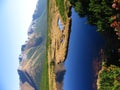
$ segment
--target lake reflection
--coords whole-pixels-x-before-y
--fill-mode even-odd
[[[100,49],[103,47],[104,43],[102,38],[98,32],[96,32],[96,27],[92,26],[87,24],[87,19],[85,18],[80,18],[76,12],[72,8],[72,14],[71,19],[72,17],[72,23],[70,39],[69,46],[68,55],[66,61],[65,60],[66,73],[64,77],[64,85],[63,89],[66,90],[94,90],[93,87],[94,76],[93,67],[93,62],[94,58],[98,56]]]

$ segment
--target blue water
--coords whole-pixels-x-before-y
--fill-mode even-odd
[[[72,23],[70,39],[69,45],[68,54],[65,64],[66,69],[66,73],[64,77],[64,84],[63,89],[66,90],[94,90],[93,87],[94,76],[93,67],[93,61],[95,57],[97,57],[100,50],[103,46],[103,40],[101,36],[97,31],[96,33],[96,27],[92,26],[87,24],[87,19],[85,18],[80,18],[76,12],[72,8],[72,14],[71,19],[72,17]]]
[[[60,17],[58,20],[58,25],[61,31],[65,28],[64,27],[61,22]]]

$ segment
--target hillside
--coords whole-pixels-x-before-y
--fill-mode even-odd
[[[20,64],[18,69],[18,73],[20,77],[20,84],[21,90],[40,90],[40,86],[41,78],[43,70],[44,62],[46,55],[46,48],[47,32],[47,0],[41,1],[43,0],[38,0],[37,7],[36,5],[36,10],[34,12],[32,21],[30,26],[28,30],[28,40],[26,40],[24,45],[22,45],[21,49],[21,53],[19,57],[19,62]]]

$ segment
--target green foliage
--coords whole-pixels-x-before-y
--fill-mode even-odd
[[[88,21],[89,23],[97,26],[98,28],[97,32],[98,31],[104,31],[110,28],[110,22],[109,21],[112,14],[112,10],[111,6],[110,1],[104,0],[100,0],[102,1],[98,0],[98,1],[94,0],[90,0],[88,14]]]
[[[47,33],[46,31],[47,35],[46,33],[47,38],[46,43],[46,56],[44,60],[44,62],[42,66],[42,71],[40,85],[40,90],[49,90],[49,82],[48,69],[48,48],[50,44],[50,39],[49,35],[50,31],[49,32],[50,28],[49,30],[50,26],[50,23],[47,24]],[[49,18],[49,11],[48,6],[49,8],[49,2],[51,1],[47,0],[48,1],[47,5],[48,3],[47,8],[47,21],[49,22],[50,17],[49,19],[48,16]]]
[[[50,63],[51,66],[55,66],[55,61],[52,60]]]
[[[76,2],[75,5],[75,11],[79,13],[78,14],[82,17],[86,15],[85,14],[84,8],[81,2]]]
[[[70,1],[74,7],[75,9],[75,11],[77,11],[80,17],[87,16],[88,20],[88,23],[94,25],[96,25],[98,28],[97,32],[98,31],[104,31],[110,28],[110,18],[113,12],[111,6],[111,4],[113,0],[108,0],[110,1],[106,0],[74,0],[76,1],[71,0]]]
[[[69,0],[72,5],[73,5],[79,0]]]
[[[58,7],[60,13],[64,22],[66,21],[65,10],[64,0],[55,0]]]
[[[120,90],[120,85],[116,85],[118,86],[115,86],[113,90]]]
[[[100,81],[99,85],[100,83],[100,89],[98,90],[120,90],[117,88],[120,88],[120,68],[116,66],[112,65],[108,67],[104,67],[104,68],[99,75]]]

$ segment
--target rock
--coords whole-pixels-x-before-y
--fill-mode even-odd
[[[18,73],[20,77],[20,82],[21,80],[22,84],[27,83],[27,86],[29,83],[29,86],[35,88],[32,90],[37,90],[36,86],[35,85],[35,84],[32,79],[27,72],[20,70],[18,70]]]

